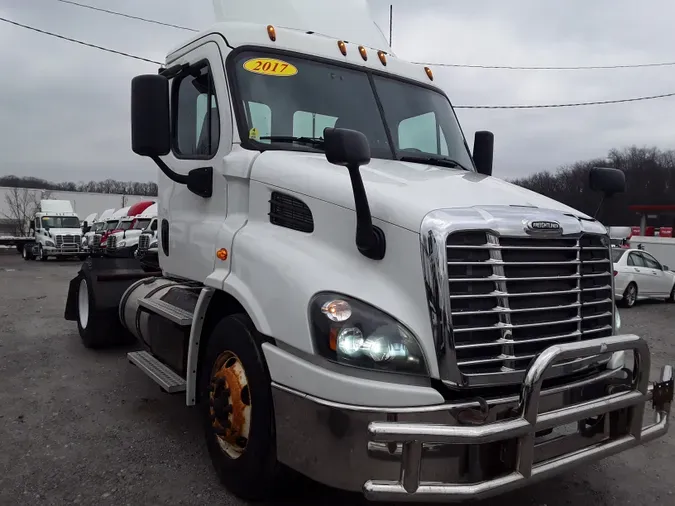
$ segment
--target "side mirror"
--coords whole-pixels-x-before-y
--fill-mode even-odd
[[[324,133],[324,147],[327,160],[333,164],[346,167],[349,172],[354,196],[356,213],[356,246],[361,254],[372,260],[381,260],[385,257],[386,249],[386,238],[383,230],[373,224],[368,199],[360,172],[360,167],[369,163],[371,159],[371,155],[369,141],[363,133],[353,130],[334,128],[325,128]]]
[[[668,266],[666,265],[662,265],[663,272],[664,271],[668,271],[670,270]]]
[[[131,125],[132,149],[137,155],[153,157],[164,156],[170,152],[170,123],[169,100],[169,83],[167,78],[163,76],[153,74],[133,77],[131,85]]]
[[[589,176],[589,181],[591,190],[602,193],[605,197],[610,197],[618,193],[624,193],[626,189],[626,183],[624,171],[612,168],[593,167],[590,171]]]
[[[358,169],[360,166],[368,164],[371,159],[371,153],[369,143],[367,137],[362,133],[358,131],[338,128],[326,128],[324,131],[324,145],[326,157],[330,163],[350,168],[354,167]]]
[[[477,131],[474,138],[473,159],[478,173],[488,176],[492,176],[493,168],[494,142],[494,134],[489,131]]]

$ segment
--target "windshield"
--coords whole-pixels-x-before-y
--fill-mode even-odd
[[[104,230],[108,231],[116,229],[117,225],[120,222],[117,220],[113,221],[108,221],[105,226],[105,228]]]
[[[50,217],[46,216],[41,218],[42,227],[45,229],[58,228],[72,228],[70,229],[80,228],[80,223],[79,218],[75,217]]]
[[[99,223],[95,223],[92,228],[92,231],[97,232],[103,229],[104,225],[104,223],[102,222],[97,222]]]
[[[118,229],[123,230],[128,230],[132,228],[133,222],[134,221],[130,220],[128,221],[121,221],[119,224]]]
[[[473,170],[473,164],[462,133],[448,99],[438,91],[391,77],[372,75],[367,71],[285,55],[275,60],[260,51],[253,52],[247,51],[236,56],[231,68],[237,83],[238,101],[241,106],[238,115],[242,131],[249,140],[248,147],[255,149],[267,148],[309,151],[321,151],[321,144],[311,139],[322,138],[325,127],[337,127],[358,130],[365,134],[369,141],[373,158],[426,161],[430,158],[451,159],[468,170]]]
[[[626,252],[627,251],[626,249],[618,248],[612,248],[612,251],[613,263],[615,263],[619,262],[622,257]]]
[[[144,230],[150,224],[151,220],[152,219],[138,219],[135,223],[133,227],[134,230]]]

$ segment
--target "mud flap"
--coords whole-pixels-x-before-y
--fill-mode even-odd
[[[77,321],[78,317],[77,303],[80,280],[84,277],[93,291],[96,311],[109,311],[116,314],[119,302],[126,289],[136,281],[147,277],[161,276],[161,272],[148,272],[144,271],[139,261],[134,258],[116,258],[104,257],[102,258],[89,258],[83,264],[77,276],[70,281],[64,316],[67,321]]]

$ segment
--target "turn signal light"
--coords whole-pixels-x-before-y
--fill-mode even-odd
[[[613,273],[613,274],[615,277],[618,273],[618,271],[614,270]]]
[[[274,42],[275,40],[276,42],[276,31],[273,25],[268,25],[267,30],[270,40]]]
[[[222,261],[226,261],[228,258],[228,250],[224,248],[222,248],[218,250],[216,254],[217,258]]]

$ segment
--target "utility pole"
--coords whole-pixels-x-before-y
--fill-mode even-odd
[[[393,50],[393,5],[394,4],[390,5],[390,22],[389,41],[389,45]]]

